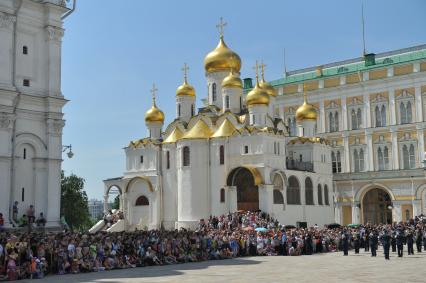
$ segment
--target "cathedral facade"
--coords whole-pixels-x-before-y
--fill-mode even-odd
[[[120,209],[125,216],[108,230],[110,231],[130,230],[149,228],[195,228],[201,219],[206,219],[211,215],[219,215],[240,210],[263,211],[278,219],[282,224],[299,225],[322,225],[334,222],[334,210],[333,177],[331,164],[331,147],[326,140],[316,135],[318,113],[314,106],[308,102],[307,92],[294,113],[298,135],[290,138],[285,120],[274,112],[274,106],[279,98],[275,88],[264,79],[264,67],[262,63],[260,79],[256,63],[256,79],[252,86],[251,80],[240,80],[241,58],[227,46],[221,33],[217,47],[205,56],[204,63],[208,96],[204,105],[196,111],[196,91],[188,82],[185,65],[183,84],[176,90],[176,116],[173,122],[164,127],[165,114],[156,106],[154,85],[152,107],[144,114],[149,137],[131,142],[125,149],[126,159],[126,169],[122,177],[105,180],[105,204],[112,187],[120,192]],[[244,83],[249,90],[245,93]]]

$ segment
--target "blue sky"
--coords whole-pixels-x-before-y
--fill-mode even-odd
[[[182,0],[178,1],[80,0],[75,12],[65,20],[65,33],[62,51],[62,93],[70,101],[64,108],[66,122],[63,139],[63,144],[72,144],[75,155],[71,160],[64,155],[63,168],[67,174],[74,173],[86,179],[86,187],[89,197],[103,198],[103,179],[121,176],[125,168],[125,158],[123,149],[130,141],[146,136],[144,114],[151,104],[150,88],[155,81],[158,89],[158,106],[166,113],[166,124],[175,118],[175,91],[182,81],[181,67],[185,61],[189,66],[189,81],[197,90],[197,106],[201,105],[200,99],[206,96],[203,62],[204,56],[217,45],[218,32],[215,26],[222,16],[228,24],[225,30],[225,40],[230,47],[239,54],[243,62],[242,77],[253,77],[252,67],[256,59],[263,59],[266,64],[266,80],[281,78],[284,69],[283,50],[286,49],[287,70],[292,70],[357,57],[362,54],[361,27],[361,0],[287,1],[238,1],[220,0],[212,1]],[[418,0],[364,0],[364,8],[367,51],[377,53],[426,43],[426,1]]]

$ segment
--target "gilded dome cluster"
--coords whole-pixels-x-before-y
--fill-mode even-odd
[[[234,73],[234,72],[231,68],[231,71],[228,76],[225,77],[222,82],[222,87],[225,88],[243,88],[243,86],[242,81],[238,75]]]
[[[295,116],[296,116],[296,120],[301,121],[316,121],[317,119],[317,112],[315,108],[312,104],[310,104],[307,102],[306,91],[304,93],[304,102],[297,110]]]
[[[145,122],[150,123],[157,122],[164,123],[165,117],[164,113],[155,105],[155,102],[150,109],[145,113]]]

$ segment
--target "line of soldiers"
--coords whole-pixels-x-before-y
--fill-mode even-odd
[[[403,257],[404,244],[407,244],[408,255],[414,255],[414,243],[416,244],[417,252],[422,253],[422,245],[426,252],[426,225],[422,223],[415,226],[408,226],[401,224],[392,226],[388,225],[384,226],[361,226],[355,229],[346,228],[341,231],[341,248],[345,256],[347,256],[349,248],[352,244],[355,254],[359,254],[359,250],[363,247],[366,252],[371,251],[371,256],[376,258],[379,242],[382,246],[384,251],[385,259],[389,260],[389,254],[390,250],[398,253],[398,257]]]

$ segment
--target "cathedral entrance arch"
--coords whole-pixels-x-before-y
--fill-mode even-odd
[[[255,211],[259,209],[259,197],[258,186],[262,181],[261,176],[257,169],[252,167],[238,167],[230,171],[227,180],[227,185],[236,187],[237,193],[237,210]]]
[[[391,196],[385,189],[375,187],[367,191],[364,195],[361,202],[362,214],[363,223],[378,224],[382,223],[385,224],[392,224],[392,201]]]

